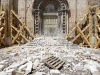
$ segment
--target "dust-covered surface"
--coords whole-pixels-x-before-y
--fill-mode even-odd
[[[100,75],[100,51],[95,49],[86,48],[80,47],[68,41],[58,37],[41,37],[39,38],[35,38],[33,41],[22,46],[17,46],[9,48],[1,49],[0,56],[0,75],[8,75],[6,74],[13,75]],[[42,62],[42,61],[50,56],[54,56],[59,58],[60,60],[65,61],[65,64],[59,70],[55,70],[49,67]]]

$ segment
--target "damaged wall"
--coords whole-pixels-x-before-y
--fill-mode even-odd
[[[9,9],[9,0],[1,0],[1,4],[3,7],[3,9],[6,9],[4,8]]]
[[[71,0],[68,0],[70,12],[71,12],[71,17],[69,19],[69,30],[73,28],[75,24],[75,21],[79,22],[80,18],[82,18],[87,12],[88,3],[87,0],[82,1],[84,0],[73,0],[75,1]],[[32,13],[32,5],[34,0],[27,0],[26,10],[27,20],[27,26],[31,28],[32,31],[35,31],[33,30],[34,28],[34,19]],[[18,6],[19,4],[18,8],[19,7],[18,11],[21,12],[18,14],[22,17],[25,17],[23,13],[25,13],[25,7],[24,3],[25,5],[25,0],[20,0],[22,1],[19,0]],[[77,11],[76,12],[76,10],[77,10]],[[77,19],[77,20],[76,21],[76,19]]]
[[[34,0],[18,0],[14,0],[14,7],[15,11],[16,11],[23,21],[24,22],[25,21],[27,25],[30,29],[32,31],[34,31],[34,16],[32,14],[32,10],[33,8],[32,7]],[[88,4],[88,0],[67,0],[69,4],[69,10],[70,8],[71,16],[69,18],[69,31],[74,27],[75,23],[76,22],[74,21],[79,22],[80,18],[82,18],[87,12]],[[1,0],[1,4],[5,7],[8,7],[8,4],[9,0]],[[26,1],[26,3],[24,2]]]

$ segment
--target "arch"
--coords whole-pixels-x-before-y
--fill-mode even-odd
[[[51,4],[49,3],[50,1],[52,5],[52,1],[54,3],[61,8],[61,5],[64,3],[68,9],[69,7],[69,5],[67,0],[35,0],[33,3],[32,7],[34,8],[32,9],[40,9],[42,4],[43,5],[44,5],[45,6],[49,4],[47,3]],[[43,4],[43,3],[44,3],[45,4]]]
[[[51,14],[54,13],[57,14],[55,13],[59,14],[55,16],[59,16],[57,18],[59,21],[59,25],[61,26],[57,26],[63,29],[63,33],[67,33],[67,30],[65,29],[69,29],[68,28],[67,24],[68,26],[68,20],[65,19],[68,19],[69,15],[68,17],[69,12],[69,8],[68,1],[66,0],[36,0],[33,2],[33,6],[31,7],[33,7],[33,11],[32,12],[34,16],[34,21],[35,25],[34,23],[35,27],[34,26],[35,30],[34,28],[35,32],[35,33],[39,33],[41,30],[42,29],[41,26],[43,26],[43,18],[44,14],[50,13],[49,14],[49,16],[51,12]],[[61,20],[62,17],[62,22]]]

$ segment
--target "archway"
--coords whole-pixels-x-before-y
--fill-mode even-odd
[[[34,22],[34,32],[35,34],[38,33],[49,35],[57,35],[57,33],[61,32],[65,34],[69,33],[68,32],[68,21],[69,7],[67,0],[35,0],[33,4],[33,8]]]

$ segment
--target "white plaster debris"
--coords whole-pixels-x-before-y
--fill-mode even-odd
[[[10,69],[6,71],[6,74],[9,75],[15,75],[15,69]]]
[[[7,60],[4,60],[0,62],[0,65],[4,65],[4,68],[8,66],[8,64]]]
[[[75,65],[74,68],[76,70],[83,70],[84,68],[81,63],[79,63]]]
[[[7,60],[4,60],[0,62],[0,65],[4,65],[8,63]]]
[[[2,71],[1,73],[0,71],[0,75],[6,75],[6,72]]]
[[[27,67],[25,71],[25,75],[26,75],[31,72],[33,65],[32,67],[32,62],[30,60],[27,64]]]
[[[37,72],[33,75],[47,75],[43,72]]]
[[[1,72],[4,68],[4,65],[0,65],[0,70]]]
[[[85,70],[86,69],[89,69],[91,71],[92,75],[99,75],[100,73],[98,69],[96,68],[99,67],[100,67],[100,64],[94,61],[88,60],[83,60],[88,64],[84,65]]]
[[[39,59],[36,59],[33,64],[33,68],[36,69],[36,68],[39,64],[40,63]]]
[[[15,69],[16,70],[20,65],[20,63],[14,63],[8,67],[10,68],[8,69]]]
[[[50,70],[50,74],[53,75],[61,75],[60,71],[59,70],[55,70],[54,69]]]
[[[23,65],[21,65],[18,69],[18,71],[24,71],[24,68],[27,67],[27,63]]]
[[[36,38],[31,42],[21,46],[17,47],[16,50],[8,52],[0,52],[0,65],[2,65],[0,69],[2,71],[0,75],[3,75],[3,72],[6,75],[5,73],[11,75],[13,71],[14,72],[20,71],[25,72],[26,75],[31,72],[32,72],[33,72],[33,75],[43,75],[41,74],[46,73],[46,75],[50,75],[50,72],[58,73],[61,75],[79,75],[92,75],[88,72],[90,72],[94,75],[100,75],[99,70],[100,72],[100,51],[93,49],[80,47],[76,45],[75,45],[68,41],[63,39],[64,38],[58,37],[38,37],[40,38]],[[53,71],[41,61],[45,59],[52,55],[59,58],[60,59],[66,62],[65,63],[62,68],[61,70],[57,70]],[[36,72],[32,71],[32,67],[35,71]],[[18,75],[20,75],[19,73]]]

